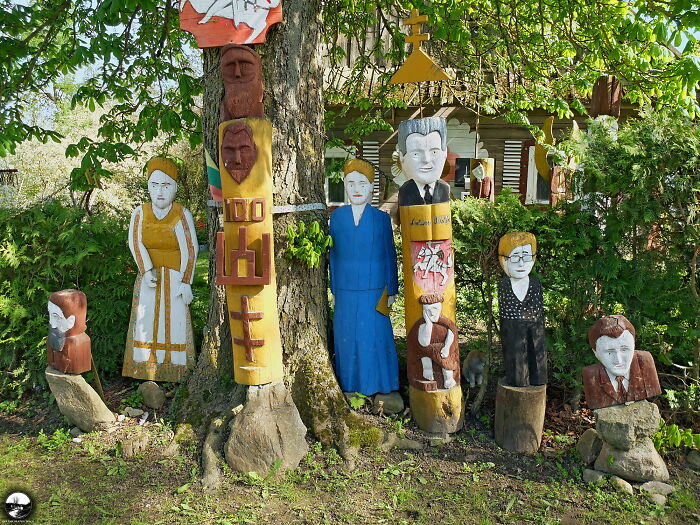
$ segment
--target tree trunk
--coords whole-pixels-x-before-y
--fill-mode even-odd
[[[265,86],[265,112],[273,127],[274,205],[324,203],[324,135],[320,30],[320,0],[286,0],[283,4],[284,22],[272,27],[268,34],[266,44],[253,47],[261,55]],[[317,220],[325,229],[328,217],[325,209],[275,215],[274,220],[275,253],[281,337],[284,355],[285,383],[290,390],[304,422],[322,443],[339,446],[342,452],[360,445],[379,441],[380,432],[350,411],[331,366],[328,350],[327,258],[323,257],[319,267],[311,270],[301,263],[284,259],[287,225]],[[201,354],[195,370],[184,389],[188,394],[180,414],[190,420],[194,414],[206,413],[209,420],[215,413],[240,401],[242,388],[232,391],[221,384],[221,377],[233,378],[231,338],[227,320],[223,288],[215,286],[215,234],[220,228],[220,216],[210,209],[208,215],[209,222],[210,264],[209,272],[211,289],[209,318]],[[219,104],[223,95],[218,50],[204,50],[205,83],[203,123],[204,145],[216,161],[218,156],[217,133],[219,121]],[[235,401],[226,401],[227,394],[235,396]]]

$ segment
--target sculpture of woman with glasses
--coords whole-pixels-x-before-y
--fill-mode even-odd
[[[527,232],[511,232],[500,238],[498,247],[499,261],[506,275],[498,284],[498,295],[501,336],[507,385],[521,387],[547,384],[547,358],[545,342],[542,287],[539,279],[530,275],[536,256],[537,245],[535,236]]]

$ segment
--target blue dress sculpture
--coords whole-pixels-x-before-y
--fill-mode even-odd
[[[398,290],[396,255],[389,215],[366,204],[370,197],[374,172],[372,165],[359,159],[352,159],[345,164],[345,188],[351,203],[333,211],[330,217],[330,234],[334,240],[330,255],[331,292],[335,295],[335,309],[333,322],[336,372],[342,389],[347,392],[359,392],[365,395],[390,392],[398,389],[398,364],[388,308]]]

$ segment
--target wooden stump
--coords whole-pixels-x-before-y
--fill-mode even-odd
[[[504,384],[506,378],[501,378],[498,385],[496,399],[495,432],[495,440],[502,448],[513,451],[532,454],[536,453],[540,446],[545,413],[546,399],[546,385],[523,387],[515,387]]]
[[[453,433],[458,431],[463,424],[462,401],[461,387],[459,385],[450,389],[426,392],[409,386],[409,399],[412,415],[418,426],[424,431],[434,433]]]

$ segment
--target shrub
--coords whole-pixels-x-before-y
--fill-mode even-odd
[[[13,210],[0,210],[0,371],[0,396],[19,396],[23,391],[45,384],[44,371],[46,364],[46,336],[48,332],[47,300],[50,293],[67,288],[78,288],[86,294],[88,301],[88,333],[92,341],[92,352],[100,373],[106,376],[117,374],[120,370],[128,325],[135,271],[127,243],[127,219],[100,214],[88,215],[84,210],[65,207],[55,201],[20,212]]]

